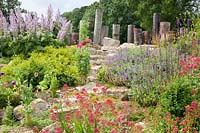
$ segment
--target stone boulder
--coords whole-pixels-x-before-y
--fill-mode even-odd
[[[128,49],[137,47],[138,46],[132,43],[124,43],[117,48],[119,49],[123,49],[121,50],[125,49]]]
[[[116,48],[120,45],[120,41],[119,40],[111,39],[113,38],[104,37],[103,42],[102,41],[103,47],[102,46],[101,50],[106,51],[108,51],[118,49]]]
[[[24,106],[20,105],[19,105],[15,107],[13,111],[14,116],[19,120],[22,120],[25,116],[24,117],[25,110]]]
[[[36,115],[36,116],[41,114],[49,108],[49,106],[47,102],[39,98],[40,99],[36,99],[30,103],[30,106],[32,110],[32,114],[31,112],[32,115]]]

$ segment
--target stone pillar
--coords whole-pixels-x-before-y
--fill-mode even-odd
[[[160,30],[161,40],[165,39],[166,41],[166,35],[170,30],[170,24],[171,26],[170,22],[160,22]]]
[[[127,40],[128,43],[133,43],[134,41],[134,30],[133,32],[134,25],[128,25],[128,29]]]
[[[72,33],[73,29],[73,24],[70,23],[70,25],[69,32]]]
[[[73,44],[72,41],[72,35],[73,34],[69,33],[67,34],[68,44],[68,45],[72,45]]]
[[[79,25],[79,43],[81,40],[81,36],[80,32],[82,27],[83,22],[84,21],[80,20]]]
[[[139,35],[140,29],[134,28],[134,44],[139,44]]]
[[[139,40],[139,45],[142,45],[143,43],[143,38],[142,29],[137,29],[139,30],[138,35],[138,39],[139,37],[138,42]]]
[[[101,45],[103,41],[104,36],[105,37],[108,37],[109,27],[107,26],[102,26],[101,33]]]
[[[79,34],[74,32],[72,32],[71,35],[71,43],[74,44],[78,44],[79,40]]]
[[[143,42],[144,44],[148,44],[148,41],[150,37],[149,38],[149,34],[148,31],[143,31]]]
[[[112,37],[113,39],[118,40],[120,39],[120,25],[118,24],[113,24],[113,28]]]
[[[154,38],[158,37],[159,33],[160,19],[160,13],[154,13],[153,18],[153,26],[152,33]]]
[[[101,31],[102,25],[103,11],[102,9],[97,9],[96,12],[95,20],[94,35],[94,39],[93,37],[94,44],[100,44],[101,42]]]

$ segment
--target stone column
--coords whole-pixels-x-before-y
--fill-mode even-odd
[[[160,13],[154,13],[153,18],[153,26],[152,33],[154,38],[158,37],[159,33],[160,19]]]
[[[103,41],[103,39],[104,37],[108,37],[109,27],[107,26],[102,26],[101,35],[101,45]]]
[[[134,25],[128,25],[128,29],[127,40],[128,43],[133,43],[134,42],[134,38],[133,40],[134,36],[134,32],[133,31]]]
[[[136,28],[134,28],[134,44],[139,44],[139,35],[140,29]]]
[[[143,38],[142,29],[137,29],[139,30],[138,35],[139,46],[140,45],[144,44],[143,43]]]
[[[166,35],[170,30],[170,24],[171,26],[170,22],[160,22],[160,30],[161,40],[165,39],[166,41]]]
[[[102,25],[103,11],[102,9],[97,9],[96,12],[95,20],[94,35],[94,39],[93,37],[94,44],[100,44],[101,42],[101,31]]]
[[[118,40],[120,39],[120,25],[118,24],[113,24],[113,28],[112,37],[113,39]]]
[[[73,29],[73,24],[71,22],[70,25],[69,32],[72,33]]]
[[[149,35],[148,31],[143,31],[143,42],[144,44],[148,44],[149,36]]]
[[[74,32],[72,32],[71,35],[71,40],[72,44],[78,44],[79,40],[79,34]]]
[[[81,40],[81,36],[80,32],[82,27],[83,22],[84,21],[80,20],[79,25],[79,43]]]

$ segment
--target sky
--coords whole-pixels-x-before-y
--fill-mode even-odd
[[[38,13],[39,15],[44,14],[46,14],[48,6],[51,4],[55,12],[59,9],[61,13],[68,11],[70,11],[74,9],[75,8],[80,8],[80,7],[89,5],[96,1],[100,1],[98,0],[19,0],[21,3],[21,8],[23,8],[29,11],[34,11]]]

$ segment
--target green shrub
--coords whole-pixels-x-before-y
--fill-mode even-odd
[[[58,87],[62,86],[63,84],[67,84],[70,86],[72,86],[79,83],[80,79],[84,76],[84,78],[88,74],[90,69],[89,60],[89,54],[87,48],[80,49],[73,47],[62,48],[56,49],[52,47],[46,47],[43,52],[40,52],[36,51],[32,53],[31,54],[30,58],[26,59],[22,57],[15,57],[11,64],[1,69],[0,70],[0,71],[5,73],[6,74],[2,77],[2,81],[5,82],[16,80],[17,84],[21,84],[29,86],[33,86],[35,89],[37,85],[41,85],[42,87],[46,89],[50,88],[52,78],[53,79],[56,75],[56,77],[58,81]]]
[[[13,113],[13,108],[14,110],[13,106],[8,105],[5,110],[5,113],[3,117],[2,122],[5,126],[6,125],[12,126],[13,125],[15,121]]]
[[[179,77],[177,77],[177,78],[170,82],[166,88],[166,90],[162,95],[160,101],[161,104],[165,112],[169,111],[172,114],[176,116],[183,116],[183,114],[185,110],[185,106],[190,105],[191,102],[196,100],[199,101],[200,96],[199,83],[197,78],[191,77],[187,76]],[[193,91],[197,91],[197,94],[193,95],[192,92]]]

